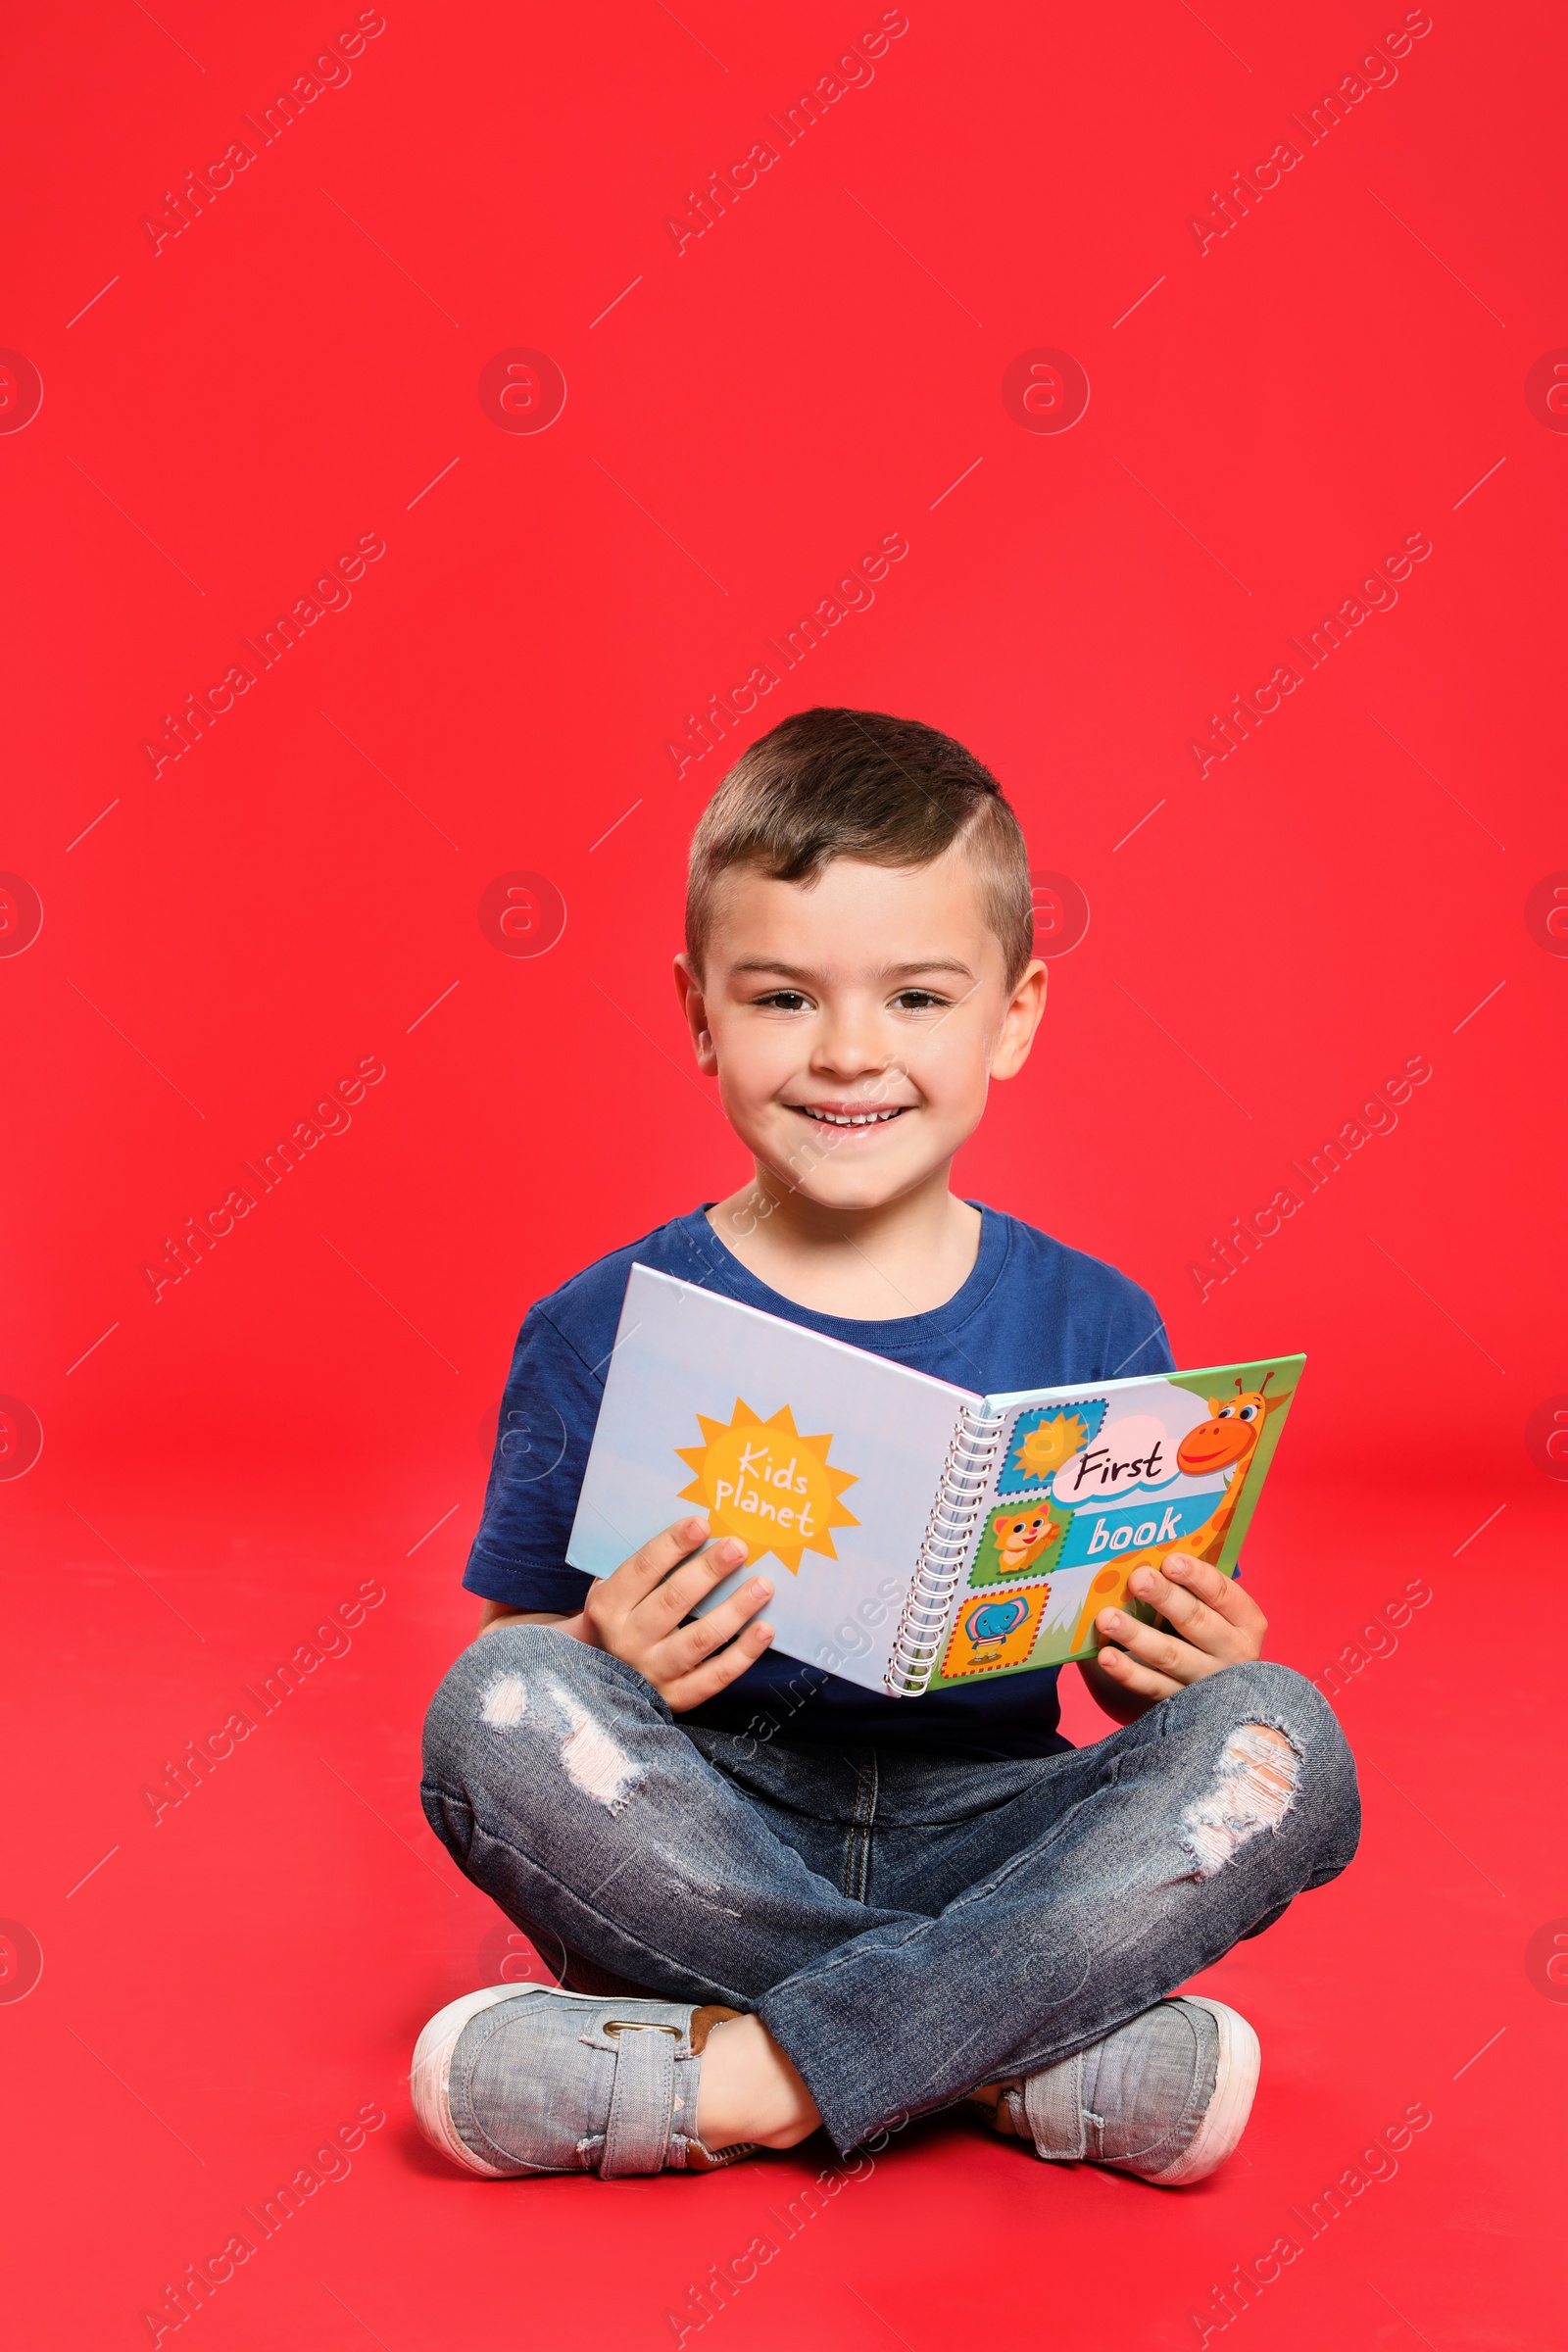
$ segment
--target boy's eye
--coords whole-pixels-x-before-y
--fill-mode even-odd
[[[778,990],[755,1001],[761,1005],[789,1012],[801,1010],[808,1002],[801,992],[790,990]]]
[[[920,989],[910,989],[900,992],[893,1001],[900,1009],[916,1010],[927,1009],[945,1001],[935,993]]]

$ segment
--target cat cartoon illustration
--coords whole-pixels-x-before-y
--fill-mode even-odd
[[[1019,1510],[999,1512],[993,1521],[992,1538],[1001,1567],[1008,1578],[1024,1574],[1060,1532],[1060,1524],[1053,1521],[1048,1510],[1041,1506]]]

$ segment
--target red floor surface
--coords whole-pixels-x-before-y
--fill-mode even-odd
[[[1368,1826],[1358,1864],[1203,1980],[1256,2023],[1265,2052],[1261,2089],[1239,2158],[1195,2190],[1165,2193],[1087,2168],[1052,2169],[951,2120],[916,2127],[846,2174],[825,2142],[729,2175],[630,2183],[475,2183],[428,2151],[413,2125],[405,2081],[414,2034],[436,2005],[498,1975],[497,1915],[425,1832],[416,1795],[420,1709],[471,1616],[452,1588],[462,1546],[449,1531],[406,1562],[401,1543],[334,1532],[319,1512],[247,1535],[113,1517],[36,1543],[34,1575],[13,1580],[8,1605],[18,1653],[50,1665],[13,1682],[6,1765],[16,1802],[8,1884],[43,1953],[43,1977],[5,2026],[13,2118],[4,2156],[17,2344],[115,2346],[149,2339],[139,2316],[240,2233],[254,2249],[189,2325],[210,2347],[385,2344],[393,2352],[448,2352],[485,2342],[615,2348],[695,2340],[712,2266],[755,2271],[702,2332],[705,2343],[927,2351],[995,2334],[1026,2344],[1185,2346],[1237,2266],[1270,2275],[1234,2328],[1257,2346],[1543,2346],[1556,2339],[1564,2020],[1525,1938],[1563,1906],[1559,1840],[1544,1838],[1541,1788],[1556,1749],[1544,1698],[1474,1668],[1473,1594],[1521,1588],[1554,1525],[1543,1501],[1506,1478],[1375,1510],[1339,1590],[1313,1579],[1325,1520],[1348,1502],[1327,1489],[1275,1494],[1262,1591],[1286,1659],[1318,1668],[1412,1583],[1430,1593],[1387,1650],[1349,1677],[1340,1710],[1360,1761]],[[139,1789],[263,1688],[263,1677],[367,1583],[386,1593],[351,1639],[156,1827]],[[255,2218],[341,2126],[385,2114],[359,2151],[265,2239]],[[760,2234],[777,2249],[760,2268],[744,2259]],[[799,2200],[829,2173],[820,2211]]]
[[[1116,10],[619,0],[594,11],[97,0],[15,24],[7,55],[8,277],[0,308],[7,806],[0,819],[0,1024],[6,1039],[0,1435],[7,1826],[0,1874],[5,2337],[20,2347],[652,2347],[1243,2346],[1538,2347],[1557,2341],[1568,1956],[1557,1632],[1568,1461],[1563,1198],[1568,868],[1560,718],[1568,326],[1561,272],[1561,12],[1137,0]],[[1363,1771],[1368,1832],[1355,1868],[1212,1974],[1260,2030],[1265,2075],[1241,2156],[1191,2193],[1038,2164],[952,2120],[912,2128],[847,2177],[824,2149],[709,2179],[488,2185],[451,2173],[412,2129],[405,2071],[433,2007],[519,1960],[421,1824],[415,1785],[422,1707],[475,1616],[460,1587],[511,1343],[526,1304],[595,1255],[740,1181],[738,1151],[689,1063],[667,984],[689,828],[736,748],[789,710],[824,701],[915,713],[964,738],[1003,778],[1028,832],[1052,1000],[1039,1049],[961,1158],[964,1187],[1126,1268],[1160,1299],[1182,1364],[1305,1348],[1309,1368],[1247,1557],[1276,1655],[1333,1686]],[[364,1620],[177,1807],[142,1794],[367,1586]],[[270,2234],[251,2219],[344,2128],[356,2145]],[[352,1115],[316,1107],[358,1069]]]

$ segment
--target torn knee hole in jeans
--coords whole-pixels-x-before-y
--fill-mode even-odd
[[[521,1722],[527,1708],[527,1690],[520,1677],[511,1674],[492,1681],[482,1692],[479,1711],[482,1722],[495,1729],[514,1729]]]
[[[1215,1783],[1207,1794],[1188,1808],[1182,1819],[1183,1848],[1196,1860],[1198,1878],[1211,1877],[1231,1861],[1241,1846],[1263,1831],[1277,1831],[1296,1800],[1300,1758],[1289,1740],[1279,1728],[1248,1723],[1231,1732],[1220,1754]]]
[[[560,1760],[574,1787],[615,1815],[623,1808],[631,1785],[643,1776],[646,1767],[625,1754],[611,1735],[565,1690],[553,1685],[551,1694],[565,1717],[569,1728],[559,1747]]]
[[[623,1808],[627,1790],[646,1768],[626,1755],[607,1730],[565,1690],[556,1684],[548,1685],[548,1694],[568,1728],[558,1743],[558,1758],[574,1787],[615,1815]],[[479,1718],[489,1729],[502,1732],[515,1732],[529,1720],[528,1690],[519,1675],[508,1674],[492,1680],[480,1693]]]

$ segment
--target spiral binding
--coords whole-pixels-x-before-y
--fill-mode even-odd
[[[936,1669],[938,1647],[947,1624],[955,1589],[969,1554],[1006,1411],[986,1414],[982,1404],[966,1408],[959,1419],[945,1463],[936,1502],[924,1535],[914,1576],[898,1625],[883,1685],[894,1695],[921,1694]]]

